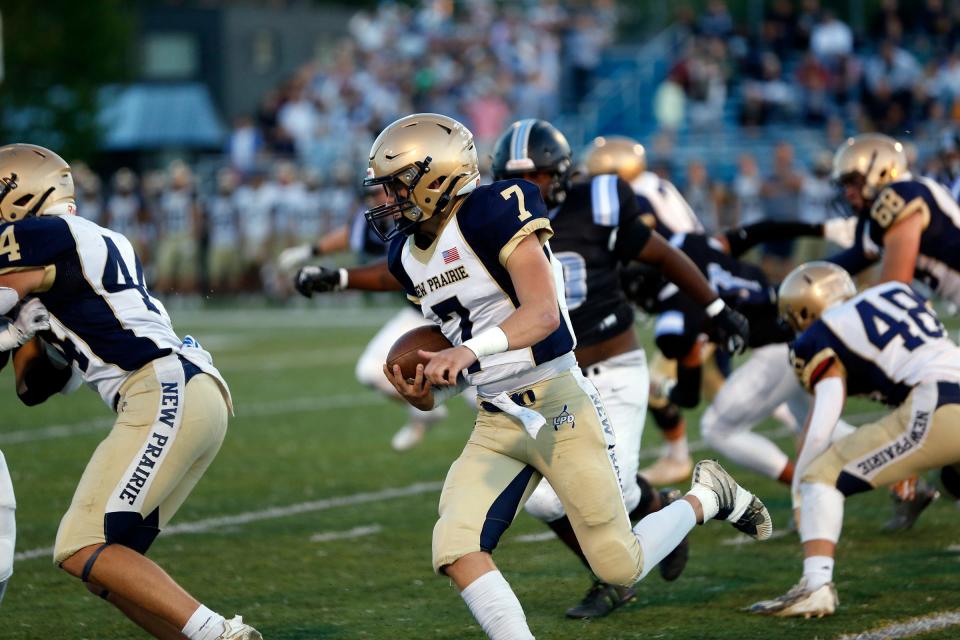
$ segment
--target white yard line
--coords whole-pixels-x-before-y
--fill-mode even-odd
[[[388,488],[374,492],[367,492],[298,503],[280,507],[271,507],[265,509],[177,524],[164,529],[162,536],[166,537],[190,533],[203,533],[263,521],[307,513],[313,513],[334,508],[389,501],[406,497],[437,492],[442,488],[442,482],[424,482],[402,487]],[[52,556],[52,546],[23,551],[15,555],[16,562]]]
[[[244,404],[241,400],[236,407],[237,416],[233,419],[241,419],[324,410],[331,410],[373,405],[386,403],[386,398],[373,392],[362,393],[315,397],[305,396],[268,402]],[[0,446],[19,444],[71,437],[104,430],[113,424],[113,418],[100,418],[66,424],[24,429],[0,434]]]
[[[940,630],[953,626],[960,625],[960,610],[955,610],[927,615],[873,630],[839,636],[837,640],[890,640],[909,637],[920,634]]]
[[[362,526],[343,531],[320,532],[310,537],[310,542],[327,542],[353,539],[377,534],[383,530],[382,526],[378,524]]]
[[[555,539],[556,535],[551,531],[545,531],[540,533],[520,535],[508,539],[508,542],[527,543],[540,542]]]

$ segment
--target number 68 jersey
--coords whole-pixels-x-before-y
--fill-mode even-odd
[[[560,326],[544,339],[530,348],[516,349],[483,357],[467,370],[467,383],[480,386],[483,396],[538,381],[523,378],[521,383],[514,377],[567,355],[570,360],[556,366],[565,370],[576,365],[571,352],[575,345],[574,334],[567,316],[561,267],[552,255],[547,241],[553,233],[538,187],[524,180],[505,180],[476,188],[444,223],[432,244],[424,250],[415,245],[415,237],[397,236],[389,246],[388,263],[391,272],[403,286],[409,298],[420,305],[424,317],[438,324],[446,338],[455,346],[488,329],[501,325],[520,304],[505,265],[513,250],[528,235],[536,233],[551,263],[561,316]],[[495,392],[493,386],[481,387],[502,381]]]
[[[889,405],[901,405],[912,388],[924,382],[943,381],[960,381],[960,349],[949,339],[943,326],[927,302],[907,285],[899,282],[889,282],[868,289],[846,302],[829,309],[791,344],[790,359],[805,389],[812,390],[833,363],[844,369],[848,395],[870,396]]]
[[[175,353],[181,354],[202,370],[216,377],[227,397],[225,384],[202,350],[183,347],[162,304],[150,295],[145,284],[141,265],[130,243],[124,236],[75,215],[35,217],[0,225],[0,274],[37,267],[45,269],[42,287],[34,292],[51,314],[51,336],[44,334],[112,409],[119,389],[127,376],[154,360]]]

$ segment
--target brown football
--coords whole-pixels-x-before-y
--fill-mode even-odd
[[[402,375],[409,380],[415,379],[417,364],[426,364],[425,360],[419,355],[418,351],[422,350],[434,352],[449,348],[453,346],[447,338],[443,335],[439,326],[435,325],[417,327],[407,332],[398,338],[389,351],[387,359],[387,366],[391,371],[395,364],[400,366]]]

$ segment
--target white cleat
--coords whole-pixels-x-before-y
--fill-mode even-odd
[[[659,487],[678,483],[684,481],[690,476],[693,466],[692,459],[689,457],[679,460],[668,455],[662,455],[653,465],[639,471],[639,475],[643,476],[650,484]]]
[[[715,518],[728,521],[738,530],[758,540],[765,540],[771,537],[773,530],[772,520],[767,509],[760,499],[740,486],[729,473],[725,471],[719,463],[713,460],[702,460],[694,467],[692,486],[698,486],[713,491],[718,497],[719,510]]]
[[[216,640],[263,640],[262,635],[255,629],[249,625],[243,623],[242,617],[238,615],[233,618],[224,622],[225,630]]]
[[[395,451],[404,452],[414,448],[422,442],[431,426],[431,424],[419,421],[415,422],[411,421],[401,427],[393,436],[391,440],[391,446]]]
[[[751,613],[781,617],[789,617],[820,618],[834,613],[839,604],[837,590],[832,582],[826,583],[815,589],[809,589],[805,577],[786,593],[774,599],[757,602],[745,609]]]

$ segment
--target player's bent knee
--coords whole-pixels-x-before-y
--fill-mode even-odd
[[[159,507],[145,517],[136,512],[113,512],[105,514],[104,525],[107,544],[116,543],[127,547],[141,554],[145,554],[159,534]]]
[[[13,574],[14,550],[14,540],[11,538],[0,537],[0,582],[7,579]]]
[[[704,439],[711,447],[716,448],[718,442],[722,442],[722,431],[720,424],[719,414],[715,407],[711,404],[704,413],[701,419],[701,434]]]
[[[468,538],[472,537],[469,532],[453,523],[450,518],[441,517],[434,526],[432,546],[432,564],[435,572],[442,575],[446,573],[446,568],[468,554],[481,551],[479,543],[471,544]]]
[[[602,540],[583,547],[591,569],[600,581],[610,584],[628,587],[632,585],[640,579],[643,569],[643,559],[638,545],[628,545],[623,541],[615,539]]]

